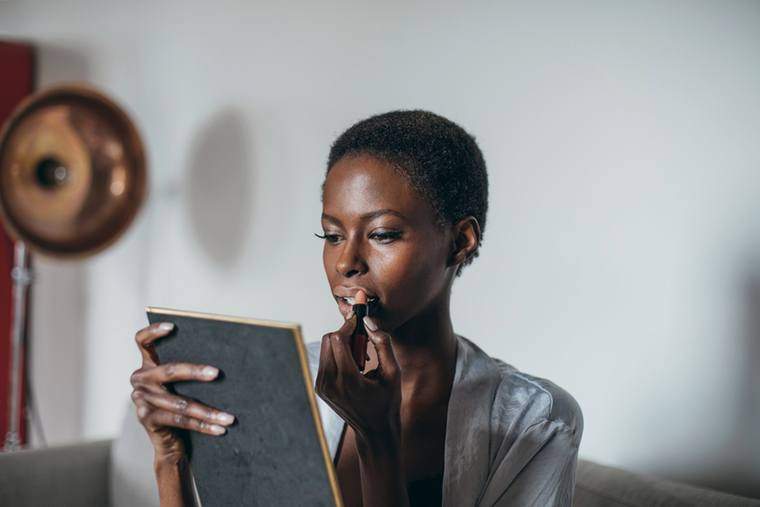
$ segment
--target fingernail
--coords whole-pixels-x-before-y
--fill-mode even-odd
[[[232,424],[234,421],[234,416],[228,413],[222,412],[216,414],[216,418],[223,424],[226,425]]]
[[[169,331],[173,330],[175,326],[174,323],[168,322],[163,322],[158,326],[160,330],[165,331]]]
[[[371,317],[367,316],[366,315],[363,319],[364,325],[372,331],[377,331],[378,327],[378,324]]]
[[[226,432],[226,428],[223,428],[225,427],[214,424],[213,424],[209,426],[209,429],[214,433],[218,435],[224,434]]]
[[[352,311],[351,310],[347,316],[346,316],[345,320],[350,320],[355,314],[353,310]]]
[[[216,368],[211,366],[207,366],[203,368],[202,373],[203,376],[210,379],[216,378],[219,372],[220,371]]]

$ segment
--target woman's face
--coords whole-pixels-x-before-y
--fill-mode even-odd
[[[435,225],[435,213],[431,205],[412,189],[407,180],[387,163],[368,154],[343,157],[330,170],[324,186],[322,225],[326,237],[323,252],[324,268],[333,294],[344,317],[350,312],[352,306],[340,297],[353,297],[360,288],[371,298],[376,297],[377,301],[371,305],[372,314],[385,330],[393,330],[424,310],[433,300],[442,294],[455,266],[447,266],[451,244],[450,232],[442,230]]]

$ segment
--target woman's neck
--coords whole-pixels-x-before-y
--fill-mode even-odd
[[[439,299],[434,301],[427,309],[392,332],[394,352],[402,372],[402,391],[405,401],[420,400],[434,401],[443,396],[447,397],[452,383],[455,368],[457,348],[457,340],[451,321],[449,307],[449,294],[447,290]]]

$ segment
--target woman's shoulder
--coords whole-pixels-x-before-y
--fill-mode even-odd
[[[565,389],[547,378],[525,372],[498,358],[490,356],[468,339],[460,336],[464,341],[463,345],[472,348],[475,356],[486,364],[494,383],[492,411],[493,423],[509,425],[511,432],[521,432],[538,423],[549,423],[564,430],[571,431],[579,442],[583,431],[583,414],[577,400]]]
[[[502,380],[497,395],[497,399],[500,403],[509,405],[515,400],[537,412],[536,416],[547,420],[561,422],[570,428],[582,430],[583,418],[582,411],[577,401],[567,390],[548,379],[521,371],[497,358],[493,358],[502,373]]]

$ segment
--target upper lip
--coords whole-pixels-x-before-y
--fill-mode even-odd
[[[361,287],[355,287],[337,286],[334,291],[334,295],[341,297],[349,298],[355,298],[357,293],[360,291],[364,291],[368,299],[377,298],[377,296],[371,291],[365,288]]]

